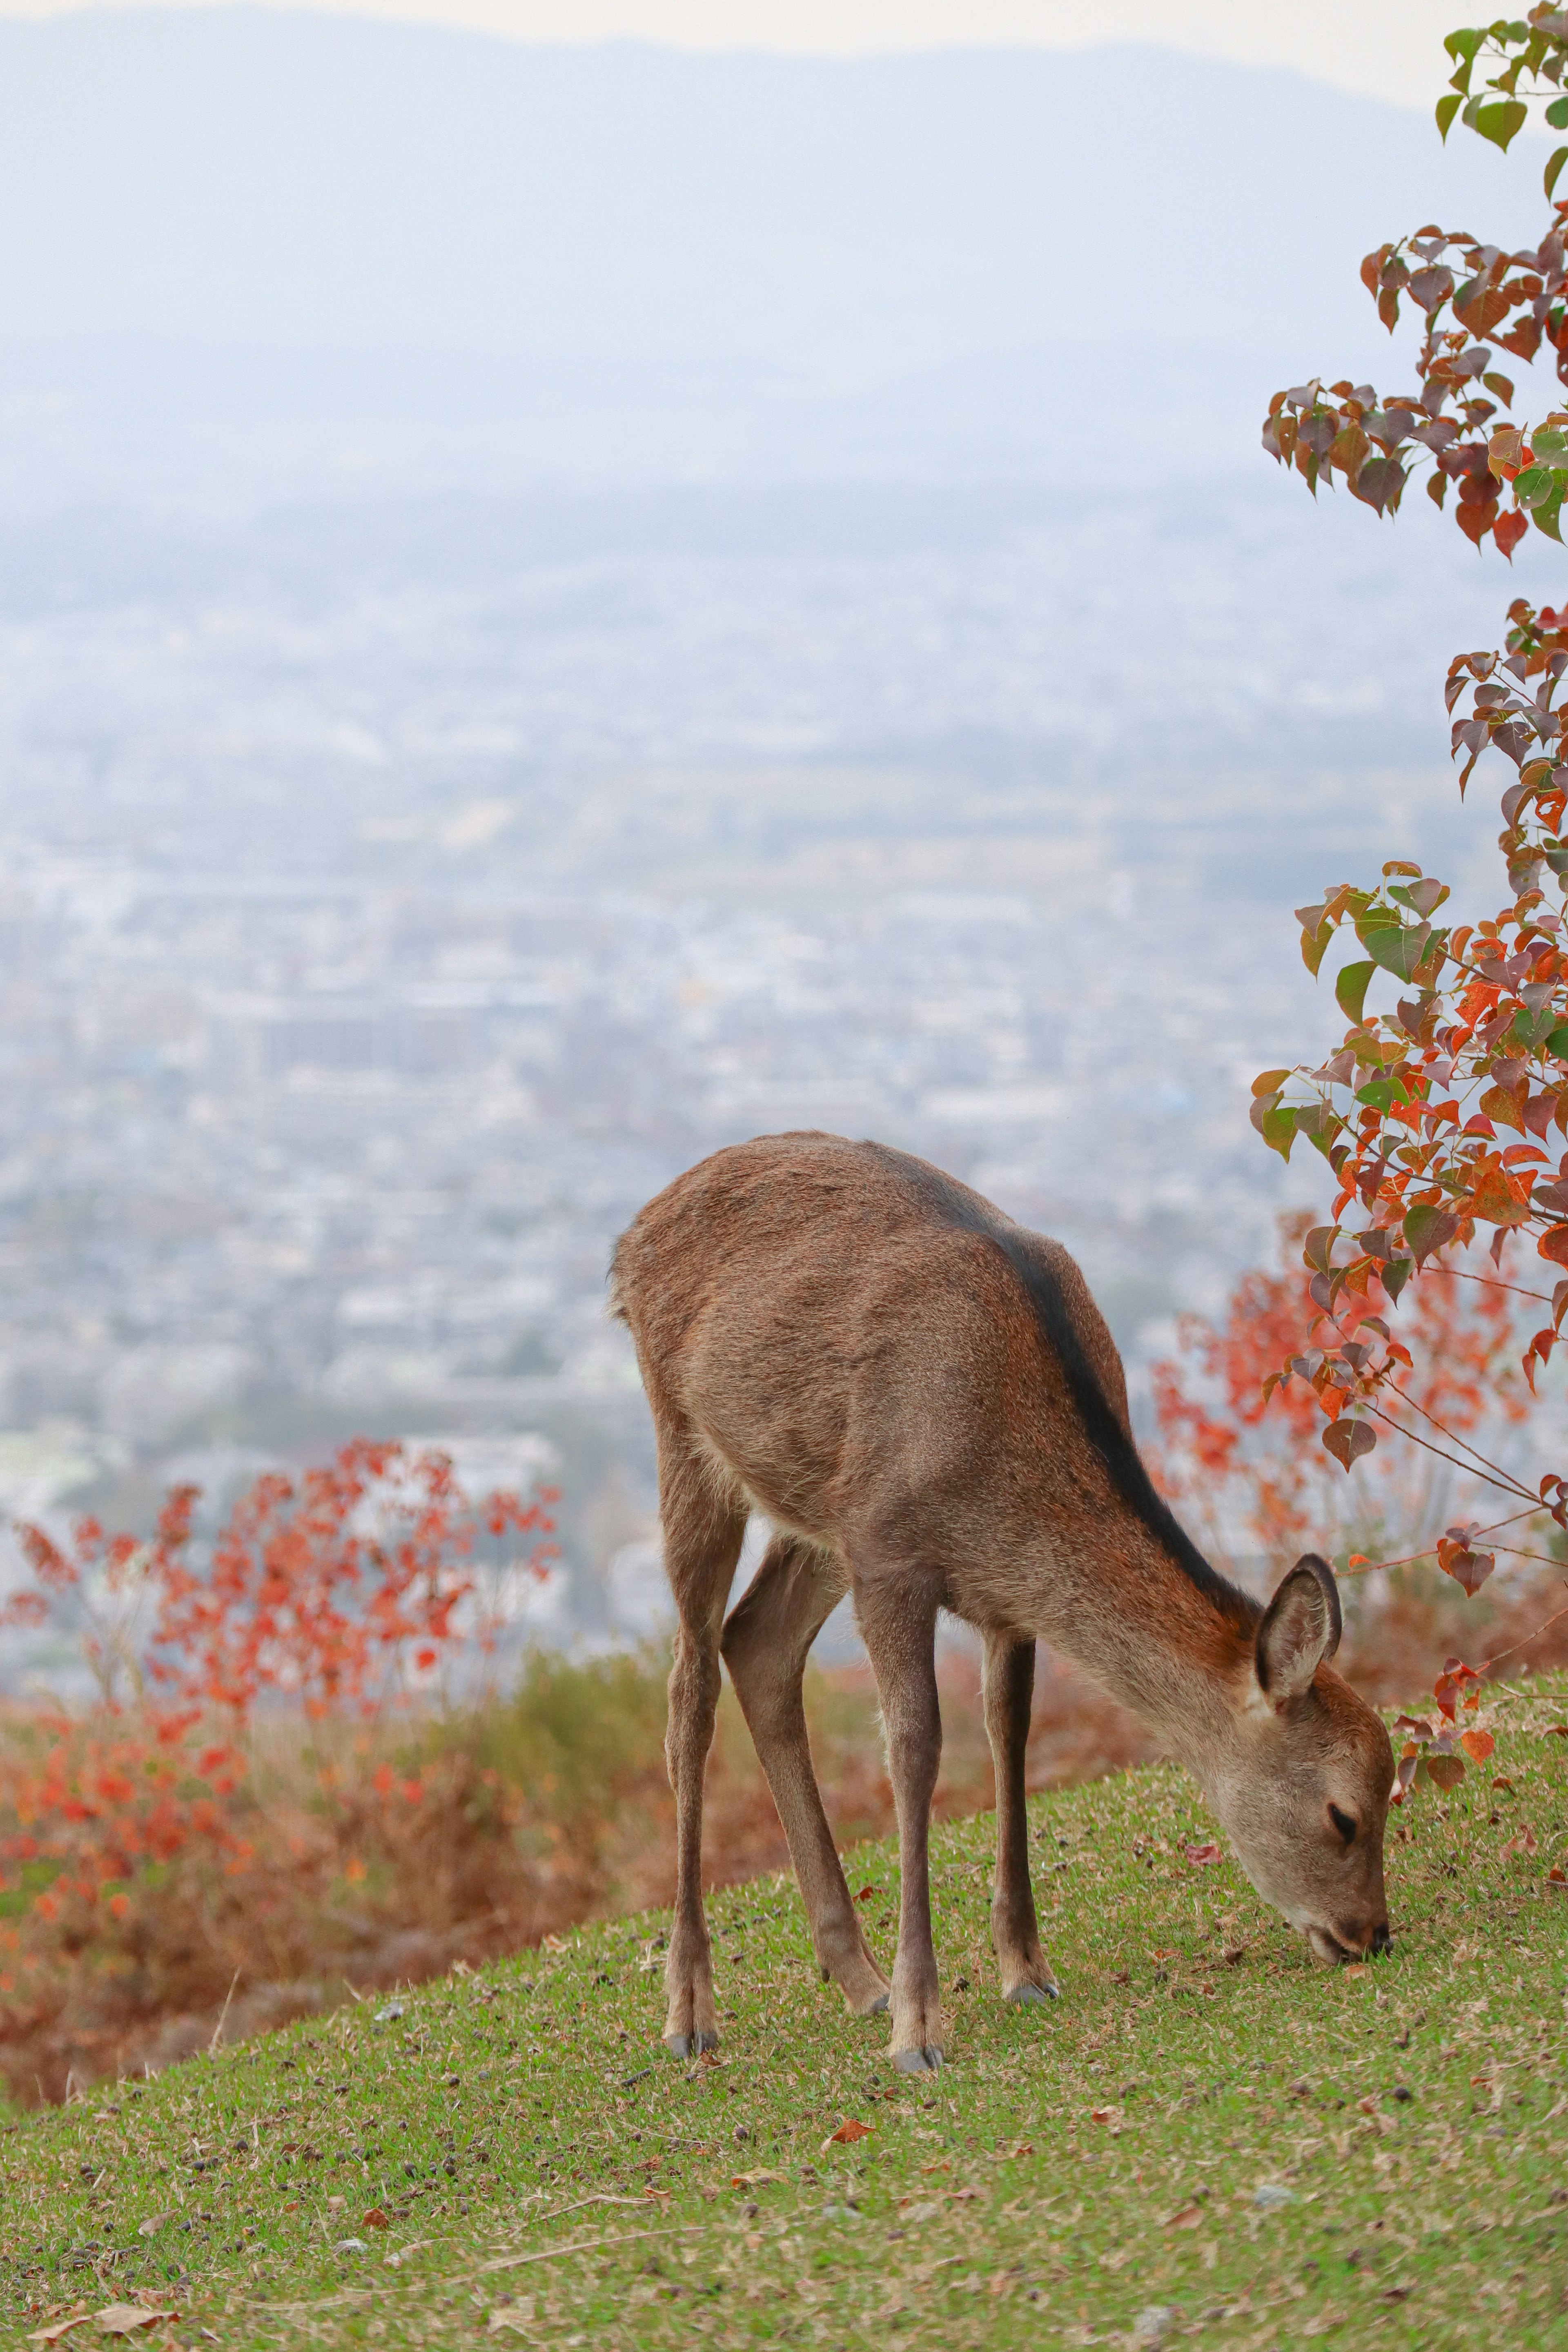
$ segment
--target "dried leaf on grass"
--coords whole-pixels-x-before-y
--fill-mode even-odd
[[[176,2320],[179,2315],[174,2308],[115,2303],[91,2315],[101,2332],[117,2336],[129,2336],[160,2322]]]
[[[872,2128],[851,2117],[846,2117],[837,2128],[822,2142],[821,2148],[824,2153],[836,2145],[852,2144],[869,2137]]]
[[[1199,2227],[1204,2218],[1201,2204],[1189,2200],[1164,2218],[1162,2227],[1167,2230],[1177,2229],[1184,2230]]]
[[[26,2340],[41,2344],[50,2344],[58,2341],[86,2322],[90,2315],[83,2313],[48,2325],[32,2332]]]

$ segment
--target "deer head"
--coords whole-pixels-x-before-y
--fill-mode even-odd
[[[1326,1562],[1306,1554],[1283,1579],[1258,1623],[1209,1793],[1247,1878],[1306,1937],[1316,1957],[1330,1962],[1386,1950],[1390,1944],[1383,1871],[1383,1843],[1394,1769],[1391,1743],[1382,1720],[1331,1667],[1343,1622],[1335,1580]]]

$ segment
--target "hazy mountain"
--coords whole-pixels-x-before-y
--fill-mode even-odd
[[[1121,486],[1161,467],[1167,430],[1192,471],[1241,462],[1268,390],[1317,366],[1388,367],[1387,348],[1354,275],[1366,247],[1436,215],[1518,237],[1532,222],[1536,172],[1464,140],[1445,154],[1428,119],[1285,75],[1130,47],[1068,56],[991,50],[847,61],[693,56],[632,45],[534,48],[470,34],[278,11],[107,12],[0,26],[0,497],[29,504],[107,491],[204,499],[351,488],[829,477],[1031,478]]]

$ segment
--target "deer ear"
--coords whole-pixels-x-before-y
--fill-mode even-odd
[[[1333,1572],[1319,1556],[1304,1555],[1281,1582],[1258,1625],[1255,1641],[1255,1669],[1259,1688],[1278,1706],[1302,1695],[1310,1685],[1319,1664],[1334,1654],[1341,1638],[1343,1620]]]

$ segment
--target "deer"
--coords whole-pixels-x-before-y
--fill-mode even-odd
[[[719,2037],[701,1884],[702,1780],[726,1665],[780,1816],[819,1969],[856,2015],[890,2010],[890,2062],[910,2074],[941,2067],[943,2036],[927,1843],[942,1738],[935,1664],[939,1612],[957,1616],[983,1637],[984,1716],[995,1770],[995,1858],[989,1923],[1005,2002],[1046,2002],[1060,1990],[1041,1945],[1028,1864],[1025,1768],[1037,1641],[1068,1656],[1140,1717],[1197,1781],[1252,1885],[1328,1963],[1390,1949],[1382,1849],[1395,1765],[1383,1720],[1331,1667],[1342,1619],[1333,1572],[1313,1553],[1292,1565],[1265,1605],[1211,1568],[1158,1494],[1133,1438],[1121,1358],[1071,1255],[928,1163],[882,1144],[801,1131],[724,1148],[681,1175],[639,1212],[614,1249],[610,1307],[629,1328],[655,1426],[664,1557],[676,1610],[665,1750],[676,1813],[677,1892],[666,1962],[665,2047],[682,2060],[716,2048]],[[856,1913],[813,1769],[802,1686],[812,1642],[847,1592],[876,1684],[896,1818],[901,1886],[891,1979],[875,1958]],[[750,1517],[766,1519],[771,1538],[749,1587],[725,1613]]]

